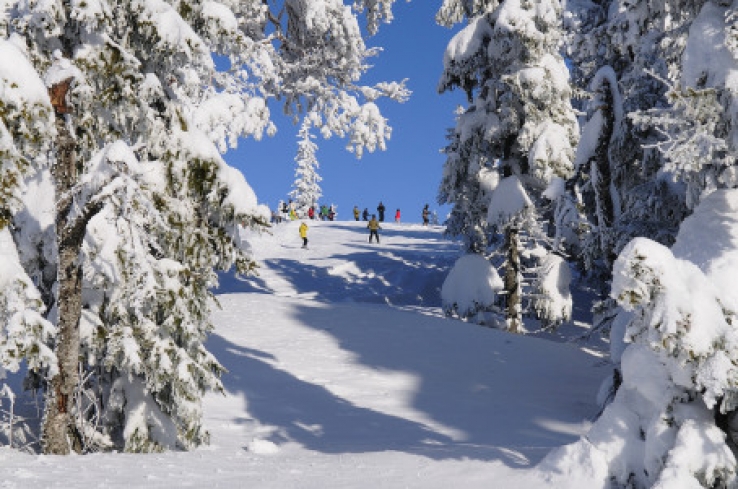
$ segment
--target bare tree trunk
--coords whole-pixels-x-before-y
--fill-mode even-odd
[[[514,224],[510,224],[505,229],[505,244],[507,251],[507,255],[505,277],[504,283],[507,296],[507,310],[506,314],[507,330],[518,334],[522,329],[522,306],[521,302],[522,290],[520,269],[521,269],[519,253],[519,230]]]
[[[82,306],[82,273],[78,259],[84,235],[84,227],[69,222],[69,215],[72,204],[71,191],[77,181],[76,154],[76,142],[65,121],[65,116],[70,110],[65,101],[71,78],[49,89],[56,114],[57,142],[57,160],[52,170],[57,201],[56,218],[56,230],[58,250],[58,301],[58,333],[56,347],[59,371],[50,381],[43,428],[43,451],[48,454],[69,454],[71,450],[81,451],[81,439],[71,414],[73,395],[79,383],[79,324]]]

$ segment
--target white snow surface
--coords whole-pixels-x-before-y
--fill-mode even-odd
[[[309,222],[309,249],[301,249],[297,221],[276,226],[271,235],[247,236],[255,256],[262,264],[260,276],[245,279],[223,274],[217,296],[222,308],[214,313],[215,330],[207,345],[228,370],[224,377],[225,394],[208,393],[204,405],[205,423],[211,434],[211,444],[193,451],[156,454],[97,454],[69,457],[32,455],[8,448],[0,448],[2,488],[178,487],[324,488],[504,488],[572,487],[565,475],[545,474],[534,467],[552,449],[575,441],[588,430],[597,409],[595,399],[599,384],[610,371],[591,345],[511,334],[442,317],[440,287],[460,252],[460,244],[442,239],[442,227],[383,223],[380,244],[369,244],[365,222]],[[18,411],[30,402],[23,393],[15,400]]]
[[[452,62],[463,63],[476,54],[480,49],[484,36],[491,37],[493,32],[489,24],[486,20],[484,16],[478,16],[471,20],[467,26],[456,34],[448,44],[444,57],[444,66],[448,71]]]
[[[703,76],[709,75],[704,82],[708,86],[712,87],[725,86],[734,93],[738,90],[738,63],[726,46],[725,37],[725,21],[727,8],[715,5],[711,2],[707,2],[690,28],[689,40],[683,54],[682,83],[685,87],[695,87]]]
[[[46,88],[27,58],[15,44],[5,40],[0,40],[0,57],[3,61],[0,65],[0,99],[6,104],[22,107],[26,104],[39,104],[51,108]]]

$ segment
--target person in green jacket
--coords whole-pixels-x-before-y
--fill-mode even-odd
[[[370,232],[369,237],[369,242],[372,243],[372,238],[375,237],[378,245],[380,243],[379,239],[378,230],[381,229],[380,225],[376,218],[376,215],[373,214],[372,217],[367,226]]]

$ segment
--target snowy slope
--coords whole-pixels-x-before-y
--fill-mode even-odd
[[[441,238],[441,229],[384,222],[380,245],[370,245],[362,222],[314,222],[309,232],[310,249],[302,250],[296,223],[280,224],[271,236],[249,237],[255,256],[263,263],[259,277],[246,280],[224,275],[219,292],[222,309],[215,313],[216,331],[207,344],[229,371],[224,380],[226,395],[208,394],[204,408],[212,445],[191,452],[147,455],[106,454],[66,457],[33,456],[6,449],[0,450],[3,487],[191,487],[330,488],[566,487],[565,481],[542,481],[531,468],[552,448],[575,441],[585,431],[596,412],[594,397],[606,370],[601,358],[576,345],[512,335],[440,317],[439,290],[446,272],[458,254],[458,246]]]

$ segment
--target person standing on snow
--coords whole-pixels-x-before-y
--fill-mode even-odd
[[[358,207],[359,206],[354,206],[353,210],[353,214],[356,222],[360,220],[360,211]]]
[[[289,217],[289,211],[287,203],[283,201],[280,201],[280,210],[282,218],[282,220],[287,221]]]
[[[428,226],[429,222],[429,215],[430,213],[428,204],[427,203],[423,209],[422,214],[423,226]]]
[[[379,205],[378,205],[377,209],[379,216],[379,222],[383,222],[384,220],[385,208],[384,204],[380,201]]]
[[[395,221],[396,223],[400,223],[401,218],[401,214],[400,209],[397,209],[395,215]]]
[[[362,214],[363,219],[364,221],[368,221],[368,217],[369,215],[368,210],[369,209],[365,208]]]
[[[302,248],[307,248],[308,242],[307,234],[308,230],[308,227],[304,220],[303,222],[302,220],[299,230],[300,237],[302,238],[303,242]]]
[[[377,244],[380,243],[379,239],[378,230],[381,228],[377,220],[375,215],[373,215],[367,226],[370,232],[369,237],[369,243],[372,243],[372,237],[376,237]]]

